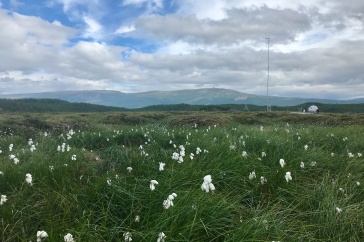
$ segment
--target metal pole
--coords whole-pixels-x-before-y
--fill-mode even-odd
[[[269,85],[269,73],[270,69],[269,62],[269,52],[270,42],[270,38],[268,38],[270,37],[266,38],[268,47],[267,62],[268,63],[267,68],[267,111],[270,111],[269,102],[269,95],[268,97],[269,93],[268,91]]]

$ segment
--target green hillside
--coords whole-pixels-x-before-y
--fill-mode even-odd
[[[209,105],[195,105],[183,103],[177,104],[165,104],[148,106],[141,108],[130,109],[86,103],[74,103],[56,99],[42,99],[29,98],[25,99],[0,99],[0,112],[43,112],[41,113],[50,112],[102,112],[125,111],[211,111],[248,112],[265,111],[267,106],[261,106],[250,104],[231,104]],[[327,104],[311,102],[293,106],[272,106],[272,111],[285,111],[296,112],[303,109],[307,110],[310,105],[317,105],[322,112],[329,113],[364,113],[364,104]]]
[[[54,92],[34,93],[0,95],[0,98],[11,99],[36,98],[39,99],[58,99],[70,102],[83,103],[88,103],[108,106],[123,107],[132,109],[155,105],[162,105],[179,104],[183,103],[193,105],[221,105],[228,104],[265,106],[267,103],[267,96],[255,95],[239,92],[234,90],[214,88],[206,88],[204,89],[176,90],[177,91],[154,91],[135,93],[124,93],[116,91],[100,90],[90,90]],[[360,98],[349,100],[335,100],[312,98],[278,97],[272,96],[268,98],[271,106],[291,106],[298,105],[309,102],[333,104],[353,104],[364,103],[364,99]]]
[[[267,109],[266,106],[261,106],[249,104],[233,104],[211,105],[192,105],[183,103],[181,104],[157,105],[149,106],[137,109],[135,110],[144,111],[246,111],[244,112],[264,111]],[[364,113],[364,104],[331,104],[315,103],[304,103],[299,105],[289,106],[272,106],[272,111],[288,111],[295,112],[300,111],[304,109],[307,111],[309,106],[313,105],[317,105],[322,112],[331,113]]]
[[[104,112],[119,111],[126,110],[123,108],[106,106],[84,103],[72,103],[56,99],[37,99],[29,98],[27,99],[0,99],[0,111],[3,112]]]

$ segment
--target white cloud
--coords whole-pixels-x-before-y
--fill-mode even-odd
[[[136,29],[135,28],[134,26],[127,26],[123,25],[121,26],[113,33],[118,34],[123,34],[127,33],[132,32]]]
[[[252,9],[262,8],[266,7],[279,10],[290,9],[297,11],[307,8],[314,8],[319,9],[323,12],[328,9],[326,1],[306,0],[303,4],[301,0],[269,0],[271,1],[263,0],[217,0],[202,1],[190,0],[185,0],[180,2],[179,1],[180,7],[178,13],[185,15],[195,15],[198,19],[202,19],[221,20],[227,18],[227,11],[237,9]]]
[[[51,62],[46,60],[38,62],[37,66],[43,69],[39,70],[33,69],[27,72],[21,70],[17,71],[8,71],[0,72],[0,81],[2,84],[0,88],[0,93],[18,93],[46,91],[69,90],[90,90],[115,89],[123,91],[128,91],[133,84],[132,81],[138,81],[142,73],[136,68],[128,63],[125,63],[120,60],[120,53],[124,48],[113,46],[108,46],[104,43],[90,42],[83,41],[71,47],[58,52]]]
[[[8,71],[17,70],[30,71],[38,68],[43,63],[49,62],[55,58],[55,54],[64,44],[68,43],[68,38],[69,38],[75,35],[76,31],[64,26],[57,26],[48,22],[44,21],[37,17],[26,16],[15,13],[9,14],[7,11],[0,9],[0,26],[2,26],[2,30],[0,33],[0,49],[3,49],[0,53],[0,59],[4,60],[0,64],[0,71]]]
[[[60,22],[56,20],[55,20],[51,23],[57,26],[62,26],[61,22]]]
[[[160,48],[158,52],[162,54],[173,55],[183,55],[192,53],[201,48],[206,48],[205,46],[201,45],[193,45],[189,43],[182,40],[178,40],[178,41],[167,44]]]
[[[274,42],[281,42],[286,43],[294,40],[299,33],[309,30],[311,26],[310,20],[307,15],[289,9],[279,10],[264,7],[255,9],[240,9],[228,10],[226,18],[218,21],[207,19],[200,20],[193,16],[186,16],[174,15],[162,16],[154,15],[141,17],[135,24],[137,30],[144,31],[159,39],[174,41],[178,41],[182,40],[187,42],[196,43],[226,45],[239,43],[247,40],[251,40],[261,42],[265,37],[270,36]]]
[[[87,38],[89,37],[94,39],[99,40],[103,38],[102,31],[103,28],[102,25],[95,20],[88,16],[83,16],[83,19],[87,26],[83,34],[83,36]]]
[[[364,77],[362,73],[362,56],[364,52],[364,2],[357,0],[340,1],[314,0],[301,1],[263,0],[194,0],[174,1],[174,7],[178,7],[175,13],[163,13],[163,1],[131,0],[122,1],[123,10],[140,8],[142,16],[126,17],[110,25],[104,2],[96,0],[53,0],[61,3],[70,20],[76,24],[74,28],[65,27],[61,22],[56,20],[50,23],[37,17],[25,16],[0,9],[0,25],[3,29],[0,33],[0,58],[7,61],[0,62],[0,92],[18,92],[87,89],[112,89],[126,91],[170,90],[191,88],[214,87],[228,88],[254,94],[265,94],[266,86],[267,49],[265,37],[271,37],[270,53],[271,75],[270,91],[271,95],[342,98],[357,97],[362,96]],[[68,41],[77,35],[92,41]],[[133,37],[137,39],[139,45],[133,48]],[[144,43],[153,48],[143,49]],[[127,44],[128,48],[114,44]],[[107,44],[111,40],[113,44]]]
[[[120,77],[119,74],[122,74],[123,68],[128,64],[121,62],[120,57],[120,52],[124,49],[120,47],[109,46],[104,43],[90,42],[81,41],[73,47],[66,49],[59,54],[60,58],[59,67],[61,67],[63,73],[67,73],[71,76],[73,75],[84,78],[93,79],[106,79],[113,75]]]
[[[84,90],[95,90],[110,89],[110,85],[109,85],[101,80],[96,81],[60,75],[61,74],[43,73],[33,73],[25,74],[21,72],[8,72],[7,75],[0,76],[0,82],[4,85],[1,85],[0,89],[0,93],[5,94],[23,93],[36,92],[61,91]]]
[[[227,4],[223,1],[219,0],[201,1],[190,0],[186,0],[186,1],[180,3],[181,5],[181,9],[180,7],[179,13],[187,15],[194,15],[199,19],[209,19],[214,20],[216,21],[221,20],[227,17],[226,11],[228,8]]]
[[[58,22],[49,23],[37,17],[26,16],[15,13],[9,14],[4,10],[0,9],[0,25],[3,26],[0,36],[0,57],[3,61],[0,64],[0,79],[1,85],[0,92],[6,93],[47,91],[81,89],[112,89],[112,83],[117,84],[119,83],[124,84],[139,78],[139,70],[128,63],[121,61],[121,53],[125,48],[116,46],[112,46],[102,43],[81,41],[72,46],[68,39],[76,34],[76,30],[63,26]],[[96,25],[92,26],[93,23],[88,20],[91,27],[90,35],[97,33],[101,29]]]

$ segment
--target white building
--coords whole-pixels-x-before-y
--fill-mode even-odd
[[[318,113],[319,111],[318,107],[315,105],[313,105],[308,108],[308,112],[314,113]]]

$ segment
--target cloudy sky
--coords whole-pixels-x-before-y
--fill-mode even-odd
[[[0,94],[77,90],[115,90],[125,92],[141,92],[155,90],[171,90],[205,88],[226,88],[252,94],[266,95],[267,76],[268,36],[270,61],[269,95],[342,99],[364,97],[364,0],[152,0],[0,0]]]

